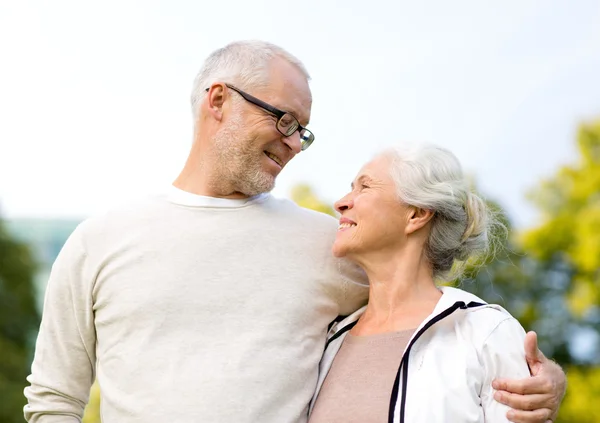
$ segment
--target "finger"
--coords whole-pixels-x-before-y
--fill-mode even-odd
[[[540,369],[540,363],[541,363],[547,360],[541,350],[539,349],[538,344],[537,334],[533,331],[529,331],[526,335],[524,342],[524,346],[526,358],[527,363],[530,369],[532,376],[538,374]]]
[[[521,395],[503,391],[498,391],[494,393],[494,399],[500,403],[507,405],[513,409],[531,411],[543,408],[548,406],[548,402],[552,400],[552,396],[547,394],[543,394]]]
[[[537,377],[528,377],[524,379],[496,379],[492,382],[492,386],[495,390],[502,391],[506,391],[517,394],[526,395],[531,394],[548,393],[552,392],[551,380],[547,378]]]
[[[550,421],[550,417],[551,413],[549,409],[539,409],[534,411],[530,411],[512,410],[512,409],[507,412],[507,417],[509,421],[516,423],[538,423]]]
[[[538,353],[539,349],[538,350],[537,334],[533,331],[529,331],[526,335],[524,342],[526,358],[528,361],[537,361],[538,357]]]

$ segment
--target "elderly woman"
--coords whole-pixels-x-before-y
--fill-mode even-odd
[[[387,151],[364,166],[352,184],[352,191],[335,204],[341,216],[339,230],[332,250],[335,256],[349,258],[364,269],[370,280],[370,296],[368,305],[332,327],[322,362],[317,392],[311,406],[310,423],[427,422],[506,422],[509,408],[495,401],[492,381],[496,378],[525,378],[530,375],[523,348],[525,333],[519,322],[500,306],[488,304],[476,296],[458,289],[437,286],[436,282],[456,279],[466,260],[489,252],[492,226],[498,224],[482,199],[472,193],[455,156],[443,149],[432,146],[419,146]],[[546,417],[532,417],[529,421],[546,421]]]

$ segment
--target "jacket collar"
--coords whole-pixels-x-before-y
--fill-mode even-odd
[[[457,288],[442,286],[437,288],[442,291],[442,295],[431,314],[421,323],[420,327],[427,323],[430,320],[452,306],[457,302],[463,302],[466,304],[473,302],[484,304],[488,304],[477,296]],[[339,330],[352,323],[357,321],[366,310],[367,306],[364,306],[338,323],[332,326],[329,334],[332,335]],[[493,307],[501,308],[502,307],[494,305]]]

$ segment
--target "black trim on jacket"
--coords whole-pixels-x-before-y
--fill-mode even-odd
[[[357,320],[345,326],[337,332],[326,342],[325,349],[326,350],[332,341],[336,340],[338,338],[344,333],[348,331],[354,327],[357,324],[358,320]]]
[[[461,301],[455,303],[450,307],[430,320],[425,325],[412,339],[406,350],[399,366],[397,374],[395,379],[391,396],[388,417],[388,423],[393,423],[394,419],[394,412],[398,397],[398,393],[400,388],[400,376],[402,372],[402,388],[403,386],[400,408],[400,423],[405,423],[405,417],[406,399],[408,376],[408,368],[410,352],[412,347],[422,334],[428,329],[436,323],[451,315],[455,311],[459,309],[466,309],[486,305],[478,302],[470,302],[468,305]]]

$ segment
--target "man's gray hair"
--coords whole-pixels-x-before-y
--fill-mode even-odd
[[[434,279],[445,281],[451,281],[462,275],[466,263],[470,258],[485,257],[496,245],[495,235],[507,231],[504,226],[482,198],[472,191],[469,183],[463,175],[462,168],[457,158],[448,150],[430,144],[415,144],[390,149],[381,154],[391,159],[390,172],[399,198],[402,203],[434,212],[429,238],[426,247],[426,255],[433,267]]]
[[[269,66],[273,58],[279,57],[298,68],[308,81],[311,77],[300,60],[279,46],[263,41],[237,41],[229,44],[211,53],[205,61],[195,79],[191,96],[191,104],[194,117],[198,116],[201,102],[204,97],[206,88],[210,87],[215,82],[226,82],[236,85],[245,90],[251,88],[262,88],[268,84]]]

